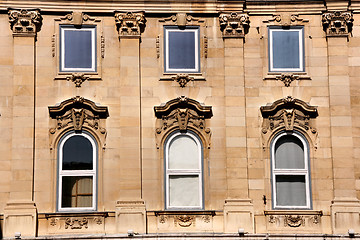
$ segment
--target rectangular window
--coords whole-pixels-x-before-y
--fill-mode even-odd
[[[292,27],[288,28],[280,27],[269,27],[269,72],[304,72],[304,38],[303,27],[299,26],[297,27]]]
[[[60,25],[60,72],[96,72],[96,26],[83,26],[80,28],[76,28],[71,25]]]
[[[190,26],[185,28],[180,28],[176,26],[165,26],[164,29],[165,56],[164,60],[165,72],[175,72],[173,73],[192,72],[196,73],[200,72],[199,42],[199,27],[194,26]]]

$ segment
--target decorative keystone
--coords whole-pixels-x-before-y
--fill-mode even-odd
[[[337,12],[332,12],[324,13],[322,16],[322,20],[323,28],[327,35],[328,36],[348,36],[348,35],[352,30],[354,18],[353,20],[353,14],[350,12],[345,12],[335,11]]]
[[[179,74],[171,78],[175,81],[178,82],[181,88],[184,88],[189,81],[193,81],[194,79],[194,77],[190,77],[189,75],[185,74]]]
[[[231,13],[223,13],[219,15],[220,27],[221,31],[224,38],[228,37],[243,38],[248,31],[250,22],[249,17],[246,13],[239,13],[233,12]]]
[[[122,37],[132,37],[139,38],[145,27],[145,24],[146,20],[144,16],[144,12],[136,12],[138,13],[128,12],[125,13],[121,12],[116,12],[115,15],[115,21],[119,35],[120,39]]]
[[[283,82],[286,87],[289,87],[293,81],[298,80],[299,80],[299,76],[295,76],[292,74],[281,74],[280,76],[276,76],[276,80],[279,80]]]
[[[34,35],[40,30],[42,23],[42,17],[39,11],[39,9],[8,9],[9,21],[11,29],[13,32],[13,34],[25,35],[29,34],[30,35]]]

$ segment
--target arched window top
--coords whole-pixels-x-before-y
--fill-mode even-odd
[[[275,158],[275,169],[305,169],[305,164],[304,151],[305,151],[303,142],[294,134],[287,134],[279,136],[276,141],[274,146]]]

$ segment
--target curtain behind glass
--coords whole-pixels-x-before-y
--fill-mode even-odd
[[[305,175],[276,175],[276,202],[277,206],[306,206],[306,196]]]
[[[289,135],[286,135],[279,138],[275,145],[275,168],[278,169],[305,169],[304,152],[304,147],[302,143],[297,137]]]
[[[199,169],[199,151],[198,146],[194,139],[190,137],[181,135],[179,136],[174,138],[171,142],[169,148],[169,169]]]

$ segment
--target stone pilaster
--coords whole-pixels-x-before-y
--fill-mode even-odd
[[[28,10],[20,9],[8,9],[10,27],[13,32],[13,49],[14,53],[13,66],[14,70],[13,79],[13,99],[12,134],[12,147],[11,172],[12,178],[10,196],[10,200],[7,204],[4,210],[4,237],[13,237],[15,232],[21,232],[22,236],[35,236],[36,232],[36,207],[33,201],[33,186],[34,150],[35,88],[34,90],[35,74],[35,49],[36,33],[41,29],[42,17],[37,9]]]
[[[331,207],[332,221],[332,226],[334,233],[346,233],[349,228],[355,229],[355,231],[360,231],[360,220],[358,212],[360,211],[360,203],[356,196],[353,150],[353,145],[351,107],[350,92],[348,45],[348,38],[352,28],[353,18],[351,12],[345,12],[336,11],[323,13],[322,20],[325,33],[326,31],[328,50],[328,79],[329,83],[330,117],[331,142],[333,165],[334,191],[334,199]]]

